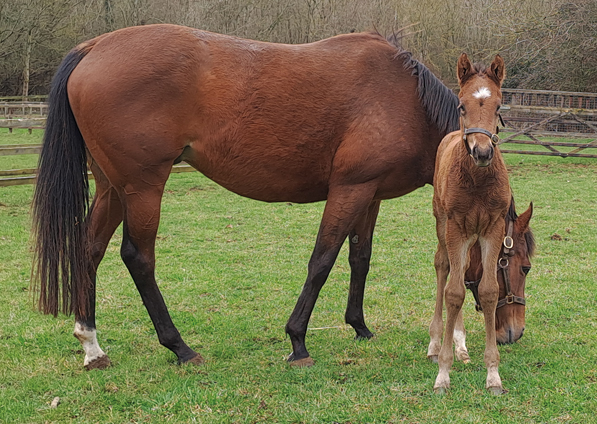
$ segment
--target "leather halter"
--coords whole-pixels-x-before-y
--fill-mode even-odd
[[[504,298],[498,300],[496,308],[497,309],[506,305],[515,303],[523,305],[526,305],[526,300],[522,297],[516,296],[512,293],[510,281],[509,266],[509,258],[511,255],[511,250],[513,247],[513,240],[512,236],[513,232],[513,221],[510,221],[508,225],[507,235],[504,237],[503,243],[502,254],[498,261],[498,268],[502,270],[506,294]],[[478,287],[481,280],[477,280],[475,281],[465,281],[465,287],[472,291],[475,301],[475,309],[480,312],[483,311],[479,300]]]
[[[501,144],[501,141],[498,135],[499,131],[499,126],[495,128],[497,132],[493,133],[483,128],[474,127],[472,128],[466,128],[464,124],[464,120],[462,116],[460,118],[460,123],[461,127],[464,131],[462,139],[468,154],[472,156],[472,152],[468,143],[467,142],[467,135],[475,133],[480,133],[485,135],[490,138],[491,141],[494,146]],[[502,114],[498,114],[500,122],[505,127],[505,124],[501,115]],[[459,104],[459,108],[461,107]]]

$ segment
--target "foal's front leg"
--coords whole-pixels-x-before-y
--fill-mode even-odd
[[[495,317],[496,308],[499,294],[499,288],[496,272],[484,272],[479,287],[479,300],[483,309],[486,334],[486,346],[484,358],[488,373],[486,383],[486,388],[494,394],[500,394],[504,392],[498,370],[500,357],[496,342]],[[495,270],[498,259],[504,232],[504,228],[503,219],[498,222],[484,237],[479,238],[481,248],[483,268],[485,270]]]
[[[434,264],[436,272],[437,284],[436,302],[433,318],[429,328],[430,338],[430,342],[428,347],[427,358],[437,364],[440,351],[443,332],[443,317],[444,291],[446,286],[446,282],[450,269],[448,254],[443,239],[445,232],[445,226],[441,226],[441,221],[438,226],[438,236],[440,240],[435,256]],[[460,309],[455,325],[454,333],[453,337],[455,346],[456,359],[466,363],[471,362],[465,342],[465,332],[462,313]]]
[[[457,320],[460,313],[465,296],[464,277],[468,251],[474,240],[473,238],[466,239],[458,233],[458,228],[448,220],[446,235],[446,242],[449,260],[450,260],[450,276],[444,292],[445,303],[447,312],[446,325],[444,338],[438,358],[439,366],[439,372],[434,385],[434,391],[437,393],[443,393],[449,388],[450,384],[449,372],[453,363],[454,356],[452,345],[454,341],[454,332]]]

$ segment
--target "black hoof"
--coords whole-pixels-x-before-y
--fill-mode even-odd
[[[368,340],[374,337],[374,334],[368,330],[364,331],[357,331],[357,333],[355,337],[355,340]]]

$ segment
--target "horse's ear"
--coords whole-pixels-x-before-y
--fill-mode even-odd
[[[462,53],[458,59],[457,70],[457,75],[460,87],[462,87],[466,80],[471,76],[473,72],[473,68],[471,63],[466,53]]]
[[[492,79],[501,87],[503,81],[506,75],[504,61],[502,57],[498,54],[497,54],[490,67]]]
[[[517,221],[517,225],[519,228],[521,232],[524,232],[528,229],[530,220],[532,216],[533,212],[533,203],[531,202],[528,209],[522,214],[518,217]]]

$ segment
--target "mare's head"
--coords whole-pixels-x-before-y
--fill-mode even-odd
[[[506,218],[506,235],[509,231],[510,223],[512,223],[512,241],[506,237],[504,245],[511,245],[510,250],[503,246],[498,267],[499,298],[496,313],[496,341],[500,344],[513,343],[522,337],[525,327],[525,284],[526,276],[531,268],[530,259],[534,252],[535,244],[532,232],[529,225],[533,210],[532,205],[520,216],[516,215],[513,200]],[[508,285],[505,280],[509,279],[510,292],[512,296],[508,296]]]
[[[505,76],[504,60],[497,54],[489,68],[479,64],[473,65],[466,54],[462,53],[458,60],[457,73],[460,89],[459,96],[460,124],[463,141],[468,152],[472,157],[477,166],[485,167],[490,165],[494,154],[494,147],[498,141],[497,132],[502,95],[501,86]]]

